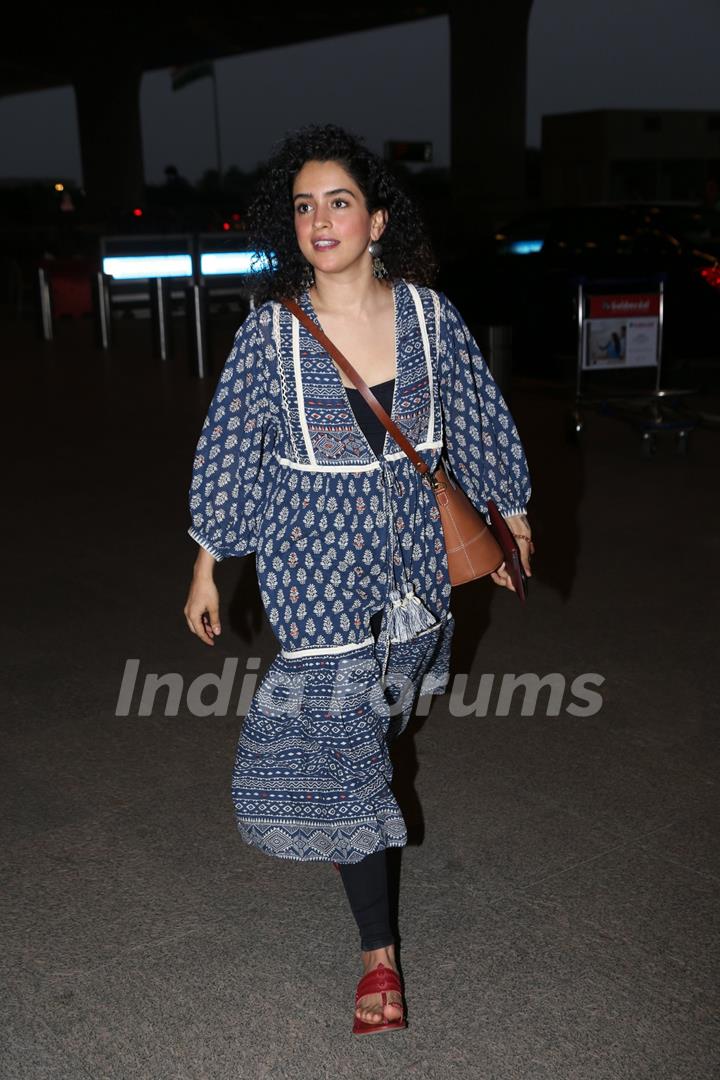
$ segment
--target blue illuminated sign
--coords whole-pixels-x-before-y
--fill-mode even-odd
[[[544,240],[523,240],[521,241],[515,241],[510,243],[504,247],[504,251],[514,254],[522,255],[539,253],[542,249],[544,244]]]
[[[206,253],[200,255],[200,268],[202,276],[246,274],[261,272],[269,268],[267,257],[262,257],[259,252],[249,251],[222,251],[224,252]]]
[[[192,277],[192,259],[190,254],[165,255],[111,256],[103,258],[103,272],[117,280],[126,280],[156,278]]]

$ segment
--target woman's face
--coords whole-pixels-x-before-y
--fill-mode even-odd
[[[370,242],[379,238],[384,229],[387,217],[385,210],[368,213],[365,199],[357,184],[341,165],[332,161],[323,162],[311,160],[305,163],[294,179],[293,188],[294,223],[298,245],[305,258],[319,273],[336,274],[352,268],[363,268],[371,273],[372,261],[367,249]]]

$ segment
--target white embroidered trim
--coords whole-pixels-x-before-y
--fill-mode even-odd
[[[211,554],[216,561],[222,561],[223,556],[215,546],[205,539],[201,532],[192,525],[187,531],[190,536],[201,546]]]
[[[297,399],[299,419],[305,443],[306,452],[311,465],[316,465],[316,458],[309,432],[304,405],[304,395],[302,379],[299,341],[300,323],[296,316],[292,315],[292,349],[295,379],[295,387]]]
[[[281,326],[281,305],[277,302],[273,302],[273,335],[275,344],[277,368],[280,380],[281,396],[285,413],[293,453],[298,457],[298,450],[295,438],[294,426],[292,422],[285,367],[282,351]]]
[[[358,650],[364,648],[369,644],[374,644],[375,638],[372,635],[361,642],[329,647],[312,647],[304,649],[290,651],[281,649],[281,655],[286,659],[290,659],[327,654],[338,654]]]
[[[369,463],[330,465],[317,464],[313,465],[294,461],[274,453],[274,455],[279,464],[297,470],[315,472],[344,472],[373,471],[380,468],[380,461]],[[442,449],[442,441],[418,444],[413,448],[417,451],[429,449]],[[406,457],[405,452],[401,450],[383,455],[383,460],[398,460]]]
[[[435,355],[435,374],[438,384],[438,397],[439,395],[440,346],[440,331],[441,313],[439,296],[436,291],[431,290],[435,320],[435,342],[436,346]],[[442,412],[441,408],[438,415],[439,427],[438,437],[442,445],[444,439],[444,434]]]
[[[442,441],[430,441],[417,444],[414,448],[415,450],[432,449],[438,449],[442,448]],[[393,460],[405,457],[406,456],[403,450],[384,455],[386,460]]]
[[[272,333],[278,359],[281,355],[280,319],[280,304],[275,301],[272,305],[272,310],[273,328]]]
[[[427,443],[432,440],[434,432],[434,384],[430,346],[422,301],[416,287],[407,281],[406,285],[412,296],[415,307],[421,334],[426,363],[429,394],[429,414],[428,418]]]
[[[366,463],[335,465],[313,465],[305,463],[296,462],[276,454],[275,457],[279,464],[297,470],[313,472],[346,472],[371,471],[380,468],[379,462],[371,463]]]

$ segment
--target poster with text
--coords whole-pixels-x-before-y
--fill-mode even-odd
[[[583,369],[588,370],[649,367],[658,365],[659,323],[659,297],[656,293],[613,296],[589,296],[589,317],[585,321],[584,334]]]

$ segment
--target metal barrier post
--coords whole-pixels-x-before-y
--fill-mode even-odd
[[[38,274],[42,337],[47,341],[53,341],[53,329],[52,302],[49,279],[47,272],[44,268],[38,267]]]
[[[479,344],[494,380],[497,384],[505,400],[509,403],[512,379],[512,327],[503,325],[481,327]]]
[[[210,362],[208,343],[207,293],[205,286],[196,282],[188,286],[186,291],[187,307],[187,317],[189,341],[189,354],[191,358],[191,373],[200,378],[205,378],[209,374]]]
[[[96,275],[94,295],[95,305],[97,337],[98,343],[103,350],[109,350],[112,342],[112,322],[110,288],[110,276],[100,271]]]
[[[581,382],[584,354],[584,304],[585,300],[583,283],[579,281],[578,286],[576,305],[577,331],[577,358],[576,381],[576,402],[579,401],[581,394]]]
[[[665,297],[664,280],[660,278],[659,285],[659,301],[658,324],[657,363],[657,368],[655,390],[657,394],[660,390],[662,375],[662,367],[664,340],[664,301]]]
[[[153,354],[164,361],[169,359],[172,349],[171,316],[171,300],[168,279],[158,278],[150,281],[151,293],[151,311],[153,327]]]

